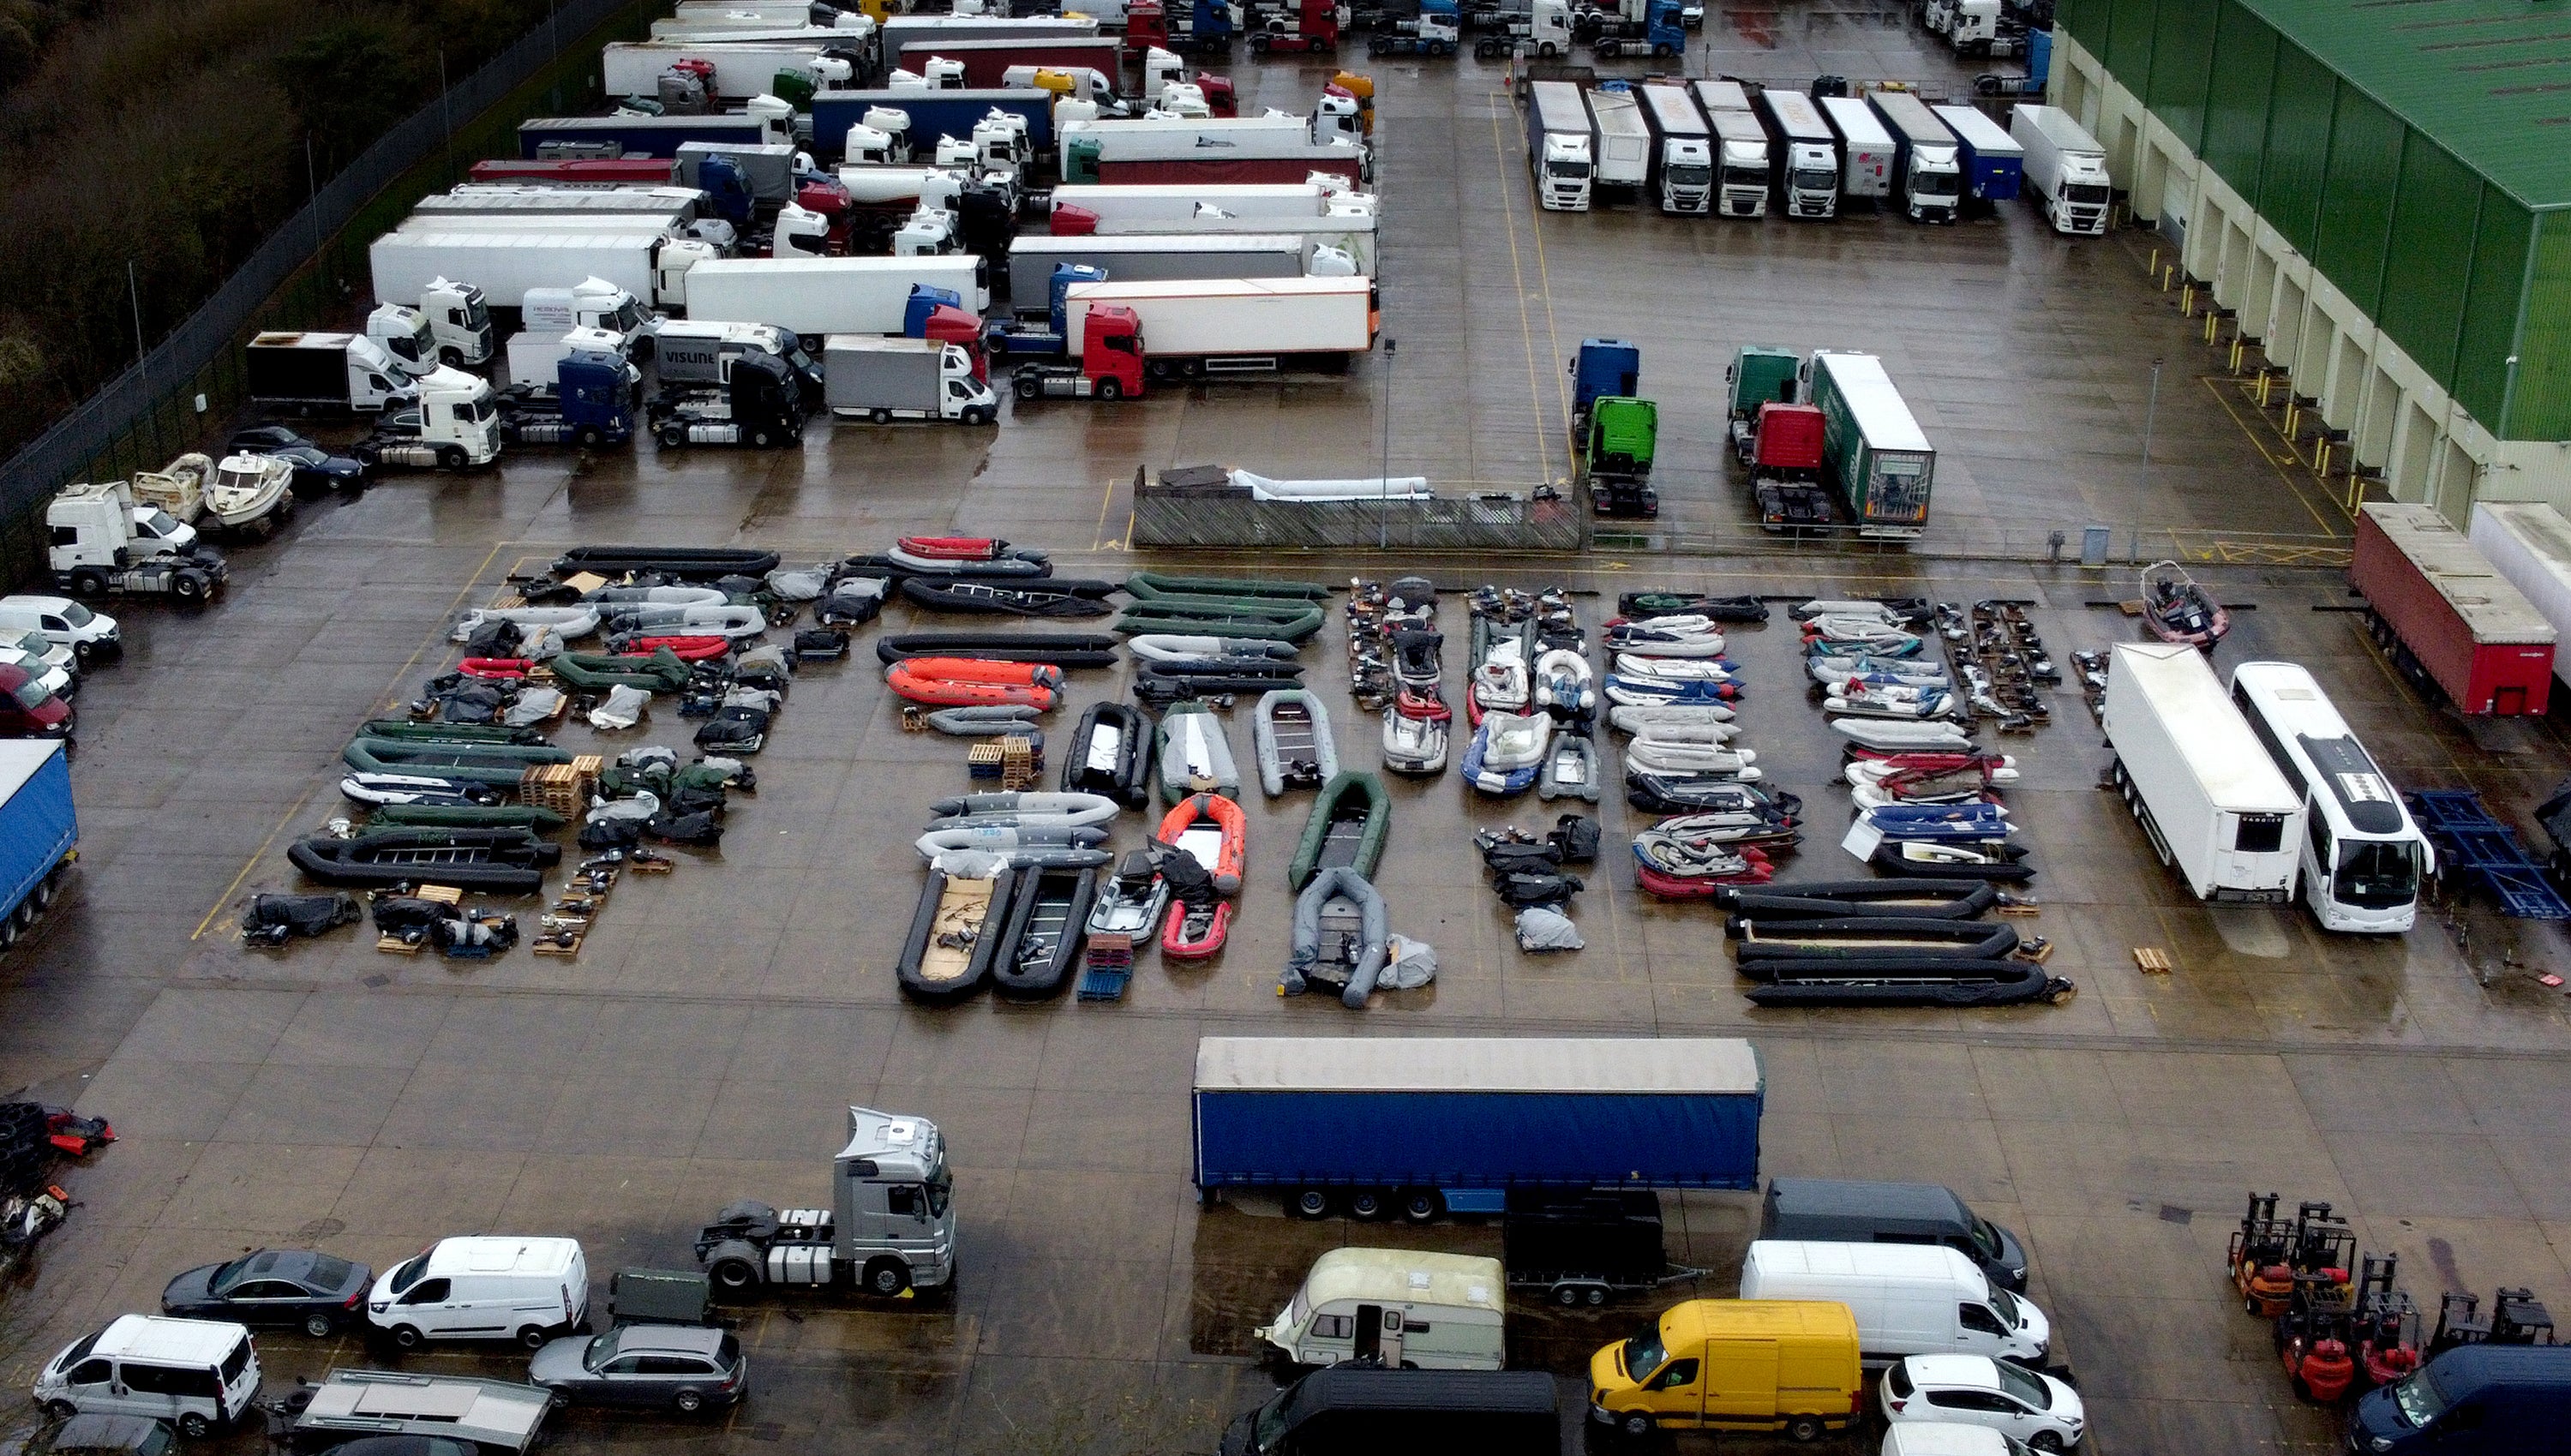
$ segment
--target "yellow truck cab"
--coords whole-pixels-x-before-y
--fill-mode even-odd
[[[1593,1355],[1590,1370],[1590,1417],[1638,1438],[1658,1429],[1779,1430],[1801,1442],[1850,1425],[1862,1397],[1856,1320],[1847,1305],[1838,1302],[1703,1299],[1674,1305],[1641,1335],[1603,1347]]]

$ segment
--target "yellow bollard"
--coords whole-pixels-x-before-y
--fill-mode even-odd
[[[2209,311],[2206,322],[2205,333],[2205,341],[2210,346],[2216,342],[2219,315],[2213,311]]]
[[[2160,272],[2159,257],[2159,250],[2156,245],[2150,251],[2147,267],[2147,275],[2156,275]]]
[[[2297,405],[2291,399],[2286,403],[2283,433],[2291,448],[2295,441],[2298,409]]]
[[[2330,441],[2324,438],[2316,442],[2316,451],[2314,463],[2314,469],[2316,476],[2324,479],[2329,472],[2328,466],[2331,449]]]
[[[2244,354],[2244,340],[2237,334],[2231,344],[2229,355],[2229,368],[2231,373],[2237,376],[2241,371]]]

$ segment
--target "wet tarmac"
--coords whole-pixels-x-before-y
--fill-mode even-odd
[[[1248,794],[1250,874],[1228,950],[1198,967],[1146,959],[1121,1003],[904,1005],[889,969],[920,883],[910,839],[929,799],[967,786],[955,740],[904,733],[868,653],[803,672],[719,851],[683,851],[675,874],[627,879],[576,959],[391,957],[354,932],[258,953],[233,934],[250,893],[296,886],[282,846],[338,813],[336,755],[355,722],[404,702],[452,659],[452,615],[577,542],[751,543],[808,562],[881,548],[904,531],[992,533],[1054,550],[1066,576],[1160,569],[1333,580],[1419,570],[1445,587],[1566,585],[1593,630],[1623,589],[2024,599],[2056,658],[2132,638],[2133,571],[2042,564],[2046,532],[2089,524],[2191,528],[2271,558],[2346,536],[2346,514],[2289,465],[2144,268],[2149,239],[2056,240],[2023,210],[1945,231],[1862,217],[1826,228],[1532,214],[1502,70],[1472,62],[1379,68],[1387,330],[1403,346],[1338,378],[1212,386],[1117,407],[1029,406],[994,429],[816,427],[799,452],[526,453],[473,477],[399,476],[238,553],[229,599],[197,617],[127,605],[130,655],[86,685],[76,779],[85,845],[66,900],[0,967],[0,1082],[113,1118],[124,1141],[66,1176],[80,1206],[0,1304],[9,1383],[118,1311],[150,1308],[171,1273],[252,1245],[308,1243],[383,1266],[444,1233],[574,1233],[600,1279],[622,1265],[688,1266],[695,1228],[733,1198],[819,1204],[849,1102],[929,1116],[955,1148],[964,1274],[952,1302],[764,1301],[740,1311],[755,1370],[748,1403],[708,1422],[578,1415],[566,1449],[1097,1452],[1209,1451],[1220,1423],[1274,1389],[1252,1342],[1318,1250],[1346,1241],[1494,1252],[1492,1229],[1291,1222],[1255,1207],[1200,1208],[1189,1182],[1189,1074],[1201,1034],[1747,1036],[1767,1068],[1766,1173],[1940,1181],[2021,1235],[2105,1453],[2324,1450],[2336,1419],[2298,1400],[2223,1276],[2223,1247],[2251,1188],[2333,1202],[2431,1311],[2439,1291],[2516,1284],[2571,1302],[2571,1142],[2557,1116],[2571,1047],[2556,931],[2441,906],[2405,938],[2324,936],[2302,910],[2196,906],[2098,780],[2106,754],[2076,692],[2055,694],[2051,726],[2005,742],[2026,773],[2008,798],[2034,849],[2050,971],[2080,986],[2068,1005],[2004,1011],[1760,1012],[1743,1001],[1713,910],[1640,896],[1620,856],[1637,816],[1602,804],[1608,851],[1574,909],[1586,951],[1528,957],[1480,880],[1471,829],[1555,810],[1477,797],[1454,778],[1399,782],[1381,883],[1398,929],[1438,948],[1439,981],[1350,1013],[1330,998],[1278,999],[1289,908],[1283,868],[1305,801]],[[1664,420],[1662,532],[1638,544],[1557,561],[1139,555],[1123,549],[1133,470],[1217,459],[1281,476],[1372,474],[1387,446],[1392,470],[1515,488],[1564,476],[1561,361],[1589,334],[1636,338]],[[1914,556],[1791,555],[1752,528],[1719,459],[1721,365],[1746,341],[1879,350],[1942,450],[1933,528]],[[2240,623],[2217,664],[2279,656],[2308,664],[2402,786],[2475,786],[2520,824],[2567,762],[2553,724],[2467,724],[2422,704],[2365,641],[2334,569],[2267,564],[2200,569]],[[1787,879],[1847,874],[1836,746],[1802,692],[1784,619],[1735,635],[1752,686],[1741,717],[1773,782],[1805,796],[1812,828]],[[1694,73],[1959,77],[1875,11],[1717,11]],[[1594,1313],[1512,1312],[1512,1360],[1566,1376],[1659,1306],[1633,1298]],[[1670,1197],[1671,1252],[1726,1294],[1757,1216],[1751,1195]],[[1350,763],[1372,766],[1371,725],[1348,704],[1337,608],[1303,658]],[[372,1357],[353,1343],[262,1337],[269,1387]],[[1304,106],[1328,68],[1243,65],[1245,102]],[[1077,674],[1057,725],[1127,688],[1124,672]],[[693,727],[666,711],[600,749],[685,740]],[[509,1356],[439,1353],[406,1364],[517,1376]],[[2140,444],[2153,358],[2166,358],[2147,480]],[[896,605],[872,633],[948,626]],[[2175,971],[2143,975],[2135,948],[2166,948]]]

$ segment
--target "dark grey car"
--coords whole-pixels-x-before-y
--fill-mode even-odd
[[[687,1414],[738,1400],[746,1389],[747,1363],[737,1338],[730,1331],[698,1326],[638,1324],[620,1326],[601,1336],[560,1338],[543,1346],[530,1361],[530,1382],[557,1392],[578,1403],[661,1407]]]

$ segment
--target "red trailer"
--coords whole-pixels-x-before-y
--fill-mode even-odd
[[[1362,184],[1362,160],[1351,147],[1314,147],[1309,153],[1268,158],[1237,157],[1226,159],[1200,158],[1098,162],[1098,184],[1107,185],[1191,184],[1195,185],[1305,184],[1313,173],[1328,173],[1345,179],[1352,189]]]
[[[1093,69],[1114,82],[1123,67],[1121,41],[1113,37],[1094,38],[921,40],[902,43],[895,65],[925,76],[925,62],[932,56],[960,62],[964,69],[964,89],[997,89],[1006,86],[1006,72],[1013,67],[1065,70]]]
[[[513,183],[538,186],[616,187],[621,186],[677,186],[679,181],[679,164],[673,159],[628,158],[613,160],[534,160],[500,159],[480,161],[471,165],[469,177],[473,183]]]
[[[2478,716],[2540,716],[2546,712],[2556,640],[2555,630],[2456,528],[2429,506],[2380,503],[2360,507],[2349,580],[2368,603],[2367,621],[2376,641],[2416,685],[2441,692],[2462,713]]]

